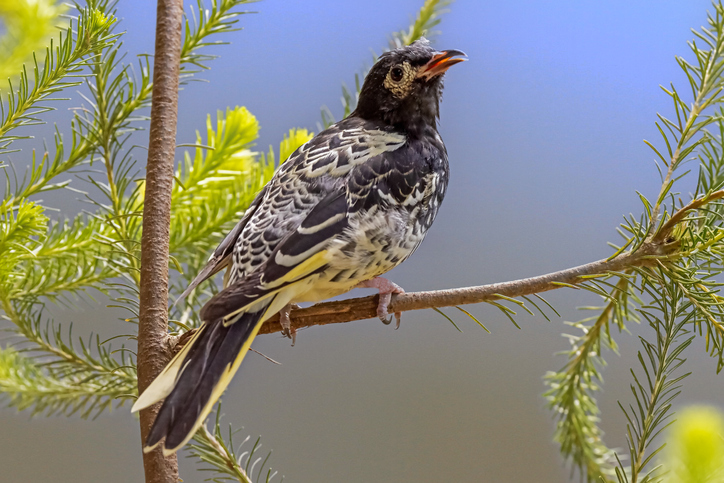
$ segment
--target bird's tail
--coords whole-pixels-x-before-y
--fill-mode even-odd
[[[243,313],[231,324],[225,323],[224,318],[204,324],[137,400],[132,410],[137,411],[165,399],[145,443],[144,452],[150,452],[163,441],[163,451],[165,455],[170,455],[187,443],[202,424],[236,372],[263,322],[267,306],[257,311]]]

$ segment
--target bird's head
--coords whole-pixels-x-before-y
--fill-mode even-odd
[[[463,52],[456,50],[437,51],[432,48],[427,40],[423,38],[409,45],[384,53],[367,75],[360,93],[357,107],[353,115],[369,120],[377,120],[410,132],[417,131],[427,125],[434,126],[439,114],[439,104],[442,93],[442,78],[448,67],[465,60]]]

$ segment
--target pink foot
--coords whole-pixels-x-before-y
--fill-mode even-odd
[[[292,308],[299,308],[293,304],[288,304],[279,312],[280,318],[280,323],[282,327],[282,335],[291,339],[293,347],[295,345],[296,335],[296,328],[291,327],[290,314]]]
[[[391,316],[388,320],[388,306],[391,300],[391,294],[401,294],[406,292],[400,286],[382,277],[376,277],[374,278],[357,284],[355,288],[375,288],[379,290],[379,301],[377,310],[377,314],[383,323],[387,325],[391,323],[392,319]],[[394,316],[396,320],[396,329],[399,329],[401,318],[401,312],[395,312]]]

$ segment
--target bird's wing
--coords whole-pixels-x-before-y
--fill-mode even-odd
[[[251,307],[262,303],[287,287],[323,269],[327,262],[325,250],[331,240],[342,236],[348,225],[347,213],[348,205],[344,190],[340,189],[328,194],[311,210],[297,228],[286,235],[282,241],[278,243],[265,263],[252,273],[235,283],[231,284],[216,295],[204,306],[200,314],[203,321],[210,322],[223,318],[227,319],[227,323],[232,323],[235,315],[248,311]],[[276,313],[270,308],[269,315]]]
[[[299,148],[282,164],[274,177],[256,197],[232,231],[223,239],[206,264],[181,295],[176,302],[186,297],[201,283],[231,264],[235,245],[241,244],[239,251],[245,253],[237,267],[237,280],[251,273],[265,261],[287,232],[300,222],[304,215],[326,196],[324,181],[345,176],[356,166],[381,153],[399,148],[405,141],[404,136],[391,132],[378,129],[370,123],[357,118],[347,118],[319,134]],[[275,220],[268,221],[253,219],[262,204],[268,213],[270,205],[275,205]],[[263,234],[268,241],[260,252],[258,247],[249,246],[256,240],[254,236]]]
[[[230,323],[233,315],[242,313],[252,305],[270,297],[292,283],[297,282],[323,269],[327,262],[325,256],[326,248],[331,241],[343,237],[348,224],[349,210],[365,192],[389,175],[364,168],[365,163],[400,149],[406,142],[405,136],[389,130],[378,129],[375,125],[361,119],[349,118],[318,134],[313,140],[298,149],[281,167],[270,184],[268,193],[241,234],[235,249],[236,275],[228,286],[208,302],[202,311],[202,319],[208,322],[225,316]],[[270,316],[283,300],[279,299],[269,309]]]
[[[174,304],[185,298],[201,283],[210,277],[227,267],[231,261],[233,249],[238,238],[260,204],[266,193],[268,186],[267,184],[257,195],[245,212],[241,219],[222,241],[213,253],[206,264],[189,285],[179,297]]]

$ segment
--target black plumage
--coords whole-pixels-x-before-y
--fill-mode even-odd
[[[278,312],[287,328],[290,303],[320,300],[346,292],[358,285],[380,289],[379,317],[386,321],[390,296],[403,290],[380,276],[409,257],[418,247],[435,218],[446,191],[449,175],[447,152],[437,131],[443,72],[462,59],[458,50],[437,52],[424,39],[382,55],[365,79],[356,110],[347,118],[325,130],[295,151],[281,166],[183,295],[223,268],[228,269],[224,288],[200,310],[204,325],[136,402],[134,411],[166,398],[146,443],[146,451],[161,443],[167,455],[184,445],[202,423],[233,376],[263,322]]]

